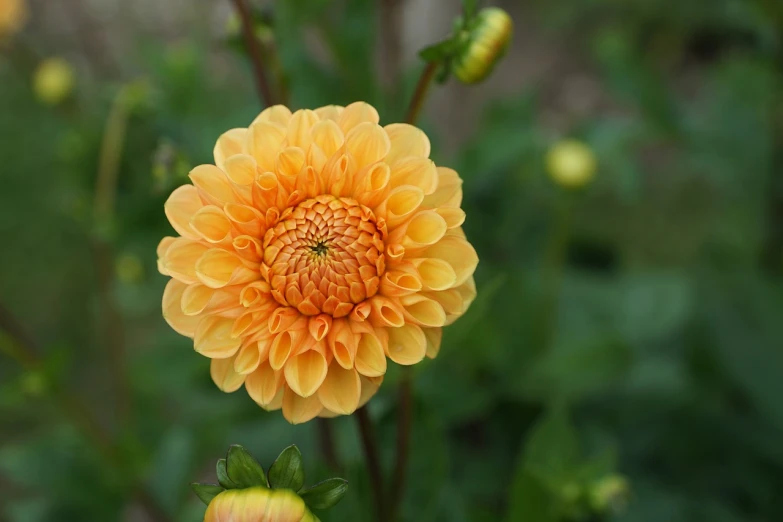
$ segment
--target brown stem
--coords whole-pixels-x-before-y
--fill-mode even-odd
[[[241,21],[243,36],[251,59],[259,95],[265,105],[270,106],[275,104],[275,99],[265,74],[262,49],[255,35],[251,13],[247,5],[246,0],[232,0],[234,4]]]
[[[427,93],[437,70],[439,62],[428,62],[420,77],[409,105],[407,115],[405,121],[410,124],[414,124],[417,120]]]
[[[52,383],[51,392],[52,399],[59,404],[61,410],[84,434],[111,465],[121,470],[123,462],[108,434],[95,420],[85,405],[63,388]],[[0,330],[5,331],[11,342],[7,353],[27,371],[39,371],[41,366],[34,340],[27,332],[9,310],[0,303]],[[137,499],[153,522],[168,522],[169,518],[152,496],[139,486],[136,491]],[[1,343],[4,348],[6,343]]]
[[[373,426],[366,407],[361,407],[355,414],[359,427],[364,453],[369,475],[371,488],[373,493],[377,522],[387,522],[388,516],[385,506],[383,491],[383,483],[381,467],[377,444],[375,437]]]
[[[399,388],[399,403],[398,407],[396,457],[391,496],[391,515],[390,519],[394,522],[397,518],[405,493],[405,483],[407,475],[412,417],[412,373],[410,367],[404,367]]]
[[[328,467],[331,471],[336,472],[342,471],[336,452],[332,427],[329,419],[323,418],[317,418],[317,425],[319,440],[321,451]]]

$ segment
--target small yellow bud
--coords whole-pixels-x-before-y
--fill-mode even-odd
[[[591,506],[596,512],[603,513],[608,511],[615,512],[619,512],[623,510],[627,504],[630,493],[630,489],[627,479],[621,475],[614,474],[606,476],[594,483],[590,489],[589,496]]]
[[[64,100],[71,94],[74,84],[74,76],[73,69],[67,61],[59,58],[50,58],[41,63],[35,72],[34,79],[34,91],[39,100],[48,105],[54,105],[58,104]]]
[[[204,522],[232,521],[237,522],[314,522],[318,520],[307,507],[304,502],[295,492],[285,489],[271,490],[264,487],[252,487],[254,488],[227,490],[217,495],[210,503],[205,514]]]
[[[597,162],[592,149],[582,142],[575,140],[565,140],[555,144],[549,151],[546,158],[546,164],[549,174],[555,182],[566,188],[577,188],[585,185],[594,177],[597,166]]]
[[[143,279],[144,273],[144,269],[141,260],[136,256],[132,254],[121,254],[116,261],[115,266],[117,277],[122,283],[130,285],[138,283]]]
[[[26,0],[0,0],[0,41],[6,37],[10,36],[20,30],[25,23],[28,15]]]
[[[457,54],[453,64],[453,71],[456,77],[464,83],[470,84],[480,82],[489,76],[497,62],[503,57],[510,43],[513,31],[513,23],[507,12],[497,7],[489,7],[481,10],[466,31],[464,37],[465,42],[463,50]]]

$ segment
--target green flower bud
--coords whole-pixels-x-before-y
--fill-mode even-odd
[[[462,82],[468,84],[477,83],[487,78],[494,68],[496,64],[504,55],[510,43],[513,30],[513,23],[507,12],[497,7],[491,7],[481,10],[460,36],[461,42],[460,51],[456,54],[452,66],[453,73]]]

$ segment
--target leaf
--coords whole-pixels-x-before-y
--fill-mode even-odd
[[[557,522],[556,509],[556,500],[550,491],[525,469],[523,461],[518,464],[515,478],[509,494],[509,506],[506,518],[506,522],[517,522],[521,521],[532,522]]]
[[[231,480],[228,475],[227,470],[227,463],[226,459],[219,459],[217,462],[216,471],[219,484],[226,489],[237,489],[238,485]]]
[[[228,477],[241,488],[245,488],[257,486],[267,487],[267,483],[263,468],[252,456],[245,448],[239,445],[232,445],[229,449],[227,459],[227,469]]]
[[[197,496],[201,499],[204,504],[209,505],[213,498],[225,490],[219,485],[214,484],[192,483],[191,487]]]
[[[310,508],[317,509],[327,509],[335,505],[340,501],[347,491],[348,483],[346,480],[339,478],[332,478],[321,482],[307,489],[300,493],[301,497]]]
[[[477,10],[478,4],[478,0],[463,0],[462,5],[463,3],[463,10],[465,20],[470,20],[475,14]]]
[[[286,488],[295,491],[299,491],[304,486],[305,476],[301,453],[295,444],[287,448],[282,452],[271,466],[269,472],[269,483],[272,488]]]
[[[533,476],[552,489],[557,489],[565,484],[575,473],[580,463],[580,453],[577,435],[569,419],[567,409],[562,405],[554,405],[545,413],[545,417],[535,425],[527,441],[523,455],[523,467]]]
[[[454,41],[451,38],[426,47],[419,52],[419,56],[424,60],[428,62],[435,62],[442,61],[449,57],[453,52],[455,45]]]

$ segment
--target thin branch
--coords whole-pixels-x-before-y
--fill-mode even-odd
[[[341,472],[341,467],[337,455],[333,435],[332,426],[329,419],[323,418],[317,418],[317,427],[320,447],[328,468],[334,472]]]
[[[437,70],[439,62],[428,62],[420,77],[409,106],[406,118],[406,122],[414,125],[417,120],[427,93]]]
[[[388,512],[386,511],[383,490],[383,484],[382,473],[377,444],[375,437],[373,426],[366,407],[361,407],[355,414],[358,424],[369,475],[371,488],[373,493],[377,522],[386,522],[388,519]]]
[[[402,378],[399,387],[399,403],[398,407],[396,457],[390,504],[391,513],[390,520],[396,521],[405,493],[405,482],[407,477],[412,419],[412,373],[410,367],[403,367]]]
[[[247,49],[251,59],[259,95],[261,99],[266,106],[270,106],[275,104],[275,98],[268,82],[264,68],[263,53],[260,45],[255,35],[251,13],[245,0],[232,0],[234,4],[241,21],[243,35]]]

